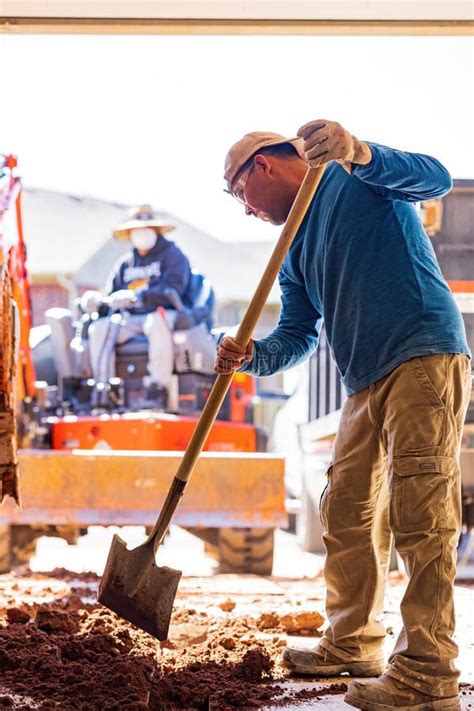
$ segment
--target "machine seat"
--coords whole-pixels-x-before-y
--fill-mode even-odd
[[[144,334],[140,334],[121,344],[116,345],[116,351],[117,355],[126,356],[133,356],[142,355],[146,356],[148,352],[148,340]]]
[[[209,281],[193,269],[186,293],[184,296],[185,306],[187,305],[187,311],[182,313],[186,316],[184,323],[187,325],[181,325],[179,313],[176,325],[176,331],[186,330],[200,323],[205,322],[209,331],[212,326],[212,312],[214,305],[214,293]],[[128,341],[116,346],[116,352],[118,356],[129,357],[147,355],[148,351],[148,341],[143,333],[134,337]],[[190,309],[194,322],[189,323],[189,319],[187,313]]]

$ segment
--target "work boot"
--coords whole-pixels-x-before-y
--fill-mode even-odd
[[[336,676],[347,673],[352,676],[365,677],[376,677],[383,674],[385,666],[382,656],[369,660],[361,659],[344,660],[318,645],[315,649],[286,647],[281,659],[285,667],[296,674],[325,677]]]
[[[345,702],[352,707],[366,711],[385,711],[393,708],[399,711],[459,711],[461,708],[458,696],[446,697],[436,697],[423,693],[412,687],[407,685],[396,679],[385,674],[378,679],[368,682],[353,681],[350,686],[344,698]]]

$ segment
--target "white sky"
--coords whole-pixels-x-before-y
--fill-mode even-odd
[[[0,152],[18,153],[24,184],[129,203],[149,202],[175,213],[224,240],[259,239],[276,236],[275,228],[242,215],[242,208],[222,191],[223,160],[228,147],[246,131],[267,129],[293,136],[300,125],[316,117],[338,120],[358,137],[409,150],[432,153],[442,160],[455,177],[474,177],[474,100],[474,38],[463,37],[319,37],[30,36],[0,37],[1,96],[0,119]]]

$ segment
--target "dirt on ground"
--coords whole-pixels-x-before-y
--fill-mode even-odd
[[[58,569],[46,574],[25,572],[0,576],[0,709],[83,711],[208,711],[306,709],[320,704],[328,708],[342,708],[346,677],[329,684],[324,680],[290,679],[281,665],[281,653],[287,643],[302,646],[315,645],[326,624],[323,617],[325,588],[322,576],[298,579],[227,575],[182,578],[176,598],[168,641],[160,642],[122,620],[96,602],[98,578],[92,573],[81,574]],[[461,689],[460,698],[463,711],[474,708],[472,649],[472,588],[457,587],[458,641],[460,647]],[[390,574],[384,613],[388,633],[385,653],[389,654],[400,627],[399,606],[407,580],[402,574]]]
[[[325,621],[312,602],[295,612],[291,600],[276,599],[272,608],[272,596],[268,595],[263,606],[261,598],[247,598],[208,594],[192,595],[185,591],[178,593],[168,640],[162,643],[126,622],[95,602],[98,579],[92,574],[81,575],[58,569],[48,574],[26,574],[22,576],[0,576],[0,709],[60,709],[64,711],[125,711],[208,710],[255,709],[317,699],[326,694],[343,693],[345,685],[331,684],[317,690],[288,691],[274,682],[285,681],[285,672],[278,661],[288,633],[305,635],[319,633]]]

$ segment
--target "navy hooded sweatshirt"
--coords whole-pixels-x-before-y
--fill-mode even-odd
[[[191,271],[188,259],[178,247],[172,242],[159,235],[155,245],[146,255],[141,256],[136,249],[124,256],[117,264],[111,276],[108,292],[112,293],[122,289],[133,289],[142,304],[130,309],[130,313],[147,313],[153,311],[158,307],[174,308],[163,291],[168,288],[174,288],[180,297],[184,297],[189,282]]]

